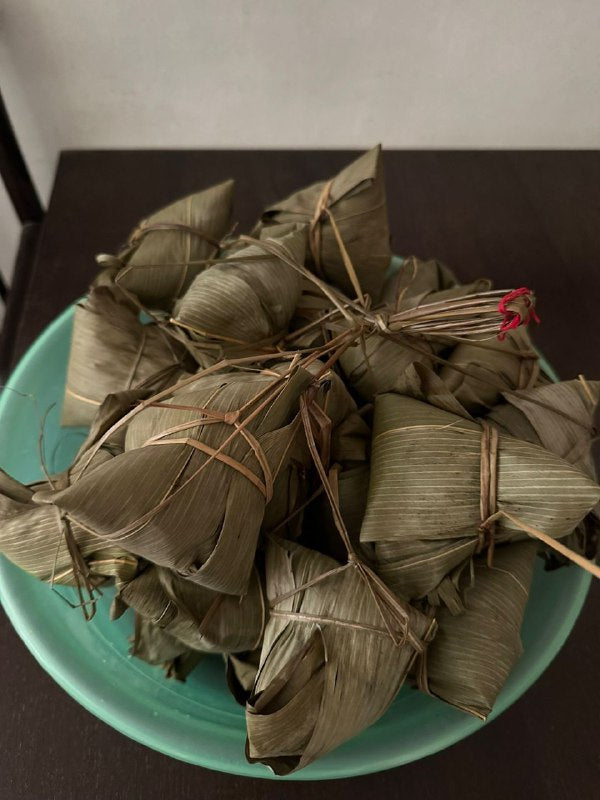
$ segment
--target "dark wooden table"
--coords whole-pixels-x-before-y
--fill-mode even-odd
[[[600,765],[598,746],[600,707],[598,690],[600,585],[595,585],[567,645],[532,689],[508,711],[476,735],[423,761],[377,775],[325,783],[276,783],[232,777],[180,763],[140,746],[103,724],[75,703],[44,673],[15,634],[3,613],[0,617],[0,797],[5,799],[98,798],[102,800],[216,798],[333,798],[352,796],[433,800],[456,797],[465,800],[591,798],[597,796]],[[600,375],[600,152],[385,152],[386,181],[395,252],[438,257],[456,269],[464,280],[490,274],[499,286],[528,285],[536,289],[542,322],[535,339],[563,377]],[[12,344],[13,363],[54,316],[84,291],[95,272],[94,253],[114,251],[140,217],[176,197],[231,176],[237,180],[236,218],[242,231],[248,228],[263,206],[302,185],[332,174],[354,155],[348,152],[220,151],[72,152],[61,155],[49,208]]]

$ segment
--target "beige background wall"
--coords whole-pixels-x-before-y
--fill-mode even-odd
[[[35,180],[45,200],[48,195],[59,149],[81,147],[364,147],[380,140],[387,147],[596,147],[600,145],[600,6],[599,0],[417,0],[10,0],[0,6],[0,84]],[[6,199],[0,192],[0,239],[4,255],[13,247],[16,229]]]

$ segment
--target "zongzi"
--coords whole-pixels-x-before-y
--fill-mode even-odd
[[[186,365],[186,352],[183,346],[167,334],[163,328],[154,323],[141,324],[136,307],[115,287],[102,286],[93,289],[83,303],[77,305],[75,310],[61,424],[67,426],[88,426],[105,397],[110,394],[143,385],[157,390],[173,382]]]
[[[204,268],[206,260],[212,258],[218,252],[221,237],[226,233],[230,221],[233,197],[233,181],[229,180],[220,184],[188,196],[156,212],[141,222],[131,235],[126,249],[119,254],[120,268],[115,277],[115,282],[134,295],[146,308],[170,310],[175,300],[185,292],[197,274]]]
[[[381,154],[379,145],[362,155],[330,180],[317,183],[299,191],[267,208],[262,217],[262,225],[266,227],[274,223],[297,222],[310,224],[309,243],[311,257],[307,264],[317,274],[352,297],[366,292],[376,303],[380,297],[391,256],[390,241]]]
[[[501,689],[522,652],[520,630],[529,593],[536,550],[534,542],[521,542],[498,547],[491,568],[482,557],[475,558],[473,585],[469,585],[470,578],[464,576],[466,607],[461,615],[453,615],[445,607],[438,610],[436,616],[438,627],[435,639],[428,648],[421,665],[420,675],[422,688],[427,688],[428,692],[457,707],[482,719],[488,716]]]
[[[265,566],[268,598],[271,610],[266,629],[256,681],[246,708],[248,759],[269,765],[277,775],[285,775],[300,769],[375,722],[387,709],[401,687],[418,651],[423,651],[436,625],[433,621],[408,605],[404,606],[407,629],[403,643],[396,643],[387,630],[382,611],[357,569],[350,565],[340,570],[337,561],[290,542],[270,540],[267,546]]]
[[[395,394],[386,394],[376,397],[370,484],[366,511],[361,531],[361,540],[375,543],[377,572],[396,593],[408,599],[449,591],[448,579],[452,570],[469,560],[483,546],[503,541],[529,538],[522,526],[528,526],[556,539],[568,535],[600,499],[600,487],[586,474],[542,447],[503,434],[487,437],[488,427],[411,398]],[[493,528],[486,528],[487,519],[494,519]]]

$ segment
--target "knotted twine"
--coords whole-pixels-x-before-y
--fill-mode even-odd
[[[501,331],[500,313],[512,313],[517,321],[516,327],[529,321],[531,315],[521,311],[523,306],[531,310],[533,301],[529,289],[526,296],[519,291],[494,290],[466,295],[460,298],[427,303],[399,312],[390,313],[383,308],[372,312],[365,302],[351,300],[338,290],[324,282],[319,276],[294,260],[285,248],[275,241],[265,241],[242,235],[239,240],[258,246],[290,266],[315,285],[332,303],[336,311],[345,318],[358,337],[366,331],[373,331],[393,337],[399,334],[420,337],[441,337],[455,341],[488,335],[499,335]],[[332,312],[328,311],[323,319],[333,317]],[[498,306],[503,303],[505,310],[501,312]],[[519,294],[515,297],[511,297],[515,292]],[[312,324],[320,324],[321,319]]]
[[[172,426],[154,435],[141,445],[142,447],[164,445],[183,444],[204,453],[237,471],[253,484],[263,495],[267,503],[271,500],[273,493],[274,476],[265,453],[259,442],[246,428],[247,420],[240,422],[240,409],[233,412],[221,412],[217,410],[204,407],[166,403],[154,403],[150,406],[178,410],[196,411],[200,413],[200,417],[178,425]],[[205,425],[219,423],[235,427],[234,433],[239,433],[245,440],[254,453],[262,471],[264,480],[262,481],[245,465],[224,453],[221,449],[212,448],[200,440],[190,437],[178,438],[165,438],[177,432],[181,432],[200,425]]]
[[[536,312],[531,299],[531,290],[526,287],[522,287],[508,293],[503,297],[498,306],[499,312],[504,315],[504,319],[502,323],[498,337],[500,341],[504,340],[507,332],[516,328],[522,324],[526,327],[532,319],[539,324],[540,319]],[[518,310],[509,309],[508,304],[521,296],[525,305],[525,313],[521,314]]]
[[[210,464],[215,460],[219,460],[242,474],[256,486],[268,502],[272,494],[274,479],[285,458],[287,451],[283,455],[279,465],[273,474],[263,449],[255,438],[246,430],[246,426],[271,402],[284,390],[284,379],[290,376],[290,370],[276,381],[276,386],[269,385],[260,391],[236,411],[224,413],[213,409],[189,406],[178,406],[187,410],[198,410],[202,416],[192,421],[165,430],[147,440],[143,446],[149,446],[163,444],[186,444],[192,448],[206,453],[209,457],[195,471],[182,482],[178,483],[180,475],[176,475],[162,501],[132,522],[110,534],[120,540],[136,533],[138,529],[150,521],[169,504]],[[161,438],[167,435],[181,431],[198,424],[213,424],[224,423],[233,426],[233,432],[227,436],[218,448],[214,449],[190,437],[185,437],[178,440]],[[222,452],[238,434],[244,438],[254,452],[263,471],[264,481],[262,481],[244,465]],[[178,388],[191,382],[189,378],[141,403],[104,434],[96,445],[96,447],[134,415],[145,408],[157,405],[161,408],[160,400]],[[262,401],[241,420],[241,414],[262,398]],[[80,526],[92,533],[96,533],[78,520]],[[163,404],[169,408],[178,408],[172,404]],[[79,477],[90,462],[87,461],[80,473]],[[293,439],[293,433],[290,437],[290,447]],[[201,375],[191,376],[197,380]],[[187,466],[187,461],[182,470]]]

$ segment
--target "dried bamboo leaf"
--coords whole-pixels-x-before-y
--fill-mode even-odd
[[[178,576],[165,568],[149,565],[144,571],[121,588],[119,595],[124,604],[134,609],[136,613],[192,650],[225,653],[251,650],[257,647],[261,640],[265,617],[265,606],[261,584],[256,571],[251,576],[247,594],[242,597],[220,594]]]
[[[271,481],[283,465],[298,427],[295,421],[300,393],[313,381],[310,373],[298,368],[290,378],[282,377],[288,365],[278,373],[236,372],[203,376],[162,402],[144,408],[128,423],[124,453],[81,477],[72,485],[48,499],[68,514],[69,518],[111,543],[125,546],[128,550],[210,588],[237,595],[245,592]],[[245,405],[248,421],[243,421],[244,435],[237,430],[238,412]]]
[[[385,712],[401,687],[415,654],[411,644],[396,645],[385,628],[379,608],[357,570],[349,567],[294,593],[285,599],[277,600],[337,566],[337,562],[293,543],[269,541],[266,553],[267,596],[273,608],[266,628],[259,669],[253,693],[247,704],[246,717],[248,734],[247,755],[251,762],[260,761],[282,775],[301,769],[373,723]],[[431,620],[407,605],[410,628],[422,641],[431,629]]]
[[[251,695],[260,661],[260,648],[246,653],[234,654],[229,654],[224,656],[226,667],[226,680],[231,693],[235,699],[240,705],[245,706],[247,701]]]
[[[250,245],[235,252],[198,275],[175,307],[173,323],[187,330],[194,341],[216,342],[225,345],[249,345],[272,341],[286,329],[300,297],[300,274],[280,259],[264,251],[257,245]],[[297,227],[276,240],[296,262],[304,263],[306,229]]]
[[[143,660],[152,665],[163,665],[182,655],[187,649],[184,644],[141,615],[136,614],[131,654]]]
[[[360,540],[375,542],[378,575],[398,594],[408,599],[422,597],[439,590],[441,579],[470,558],[483,545],[480,532],[482,493],[482,428],[479,424],[410,398],[387,393],[376,398],[369,496]],[[498,440],[496,510],[509,513],[523,523],[554,538],[569,535],[600,499],[600,487],[586,475],[544,448],[501,434]],[[529,538],[510,520],[503,516],[496,524],[495,542]]]
[[[290,447],[286,463],[279,472],[274,482],[273,497],[266,506],[262,527],[265,532],[276,531],[281,535],[285,532],[286,537],[294,539],[299,535],[302,523],[302,512],[297,510],[303,508],[310,494],[312,462],[300,427],[298,433],[294,438]]]
[[[77,579],[69,546],[69,539],[73,542],[88,568],[91,580],[96,585],[114,577],[118,585],[132,578],[138,570],[138,559],[118,546],[107,543],[76,525],[64,520],[56,507],[34,502],[34,490],[17,483],[0,469],[0,552],[20,568],[45,582],[72,586],[76,585]]]
[[[487,417],[512,435],[518,435],[528,430],[527,440],[538,443],[594,478],[596,474],[592,452],[592,439],[595,435],[594,420],[600,397],[600,381],[589,381],[582,379],[537,386],[528,390],[504,391],[503,396],[508,405],[499,405]],[[507,418],[506,413],[511,414],[509,407],[516,409],[520,413]]]
[[[469,589],[467,576],[463,582],[466,586],[466,611],[457,617],[442,607],[437,612],[438,631],[426,654],[426,669],[429,691],[450,704],[483,719],[488,716],[501,689],[522,652],[520,630],[530,588],[536,545],[532,542],[523,542],[500,547],[495,553],[493,567],[488,567],[480,556],[474,560],[474,583]]]
[[[321,379],[319,391],[314,400],[328,418],[323,429],[317,432],[328,464],[336,464],[344,468],[366,461],[370,437],[370,429],[358,413],[354,402],[340,377],[334,371],[328,371]],[[275,483],[273,497],[266,509],[263,527],[266,532],[274,532],[289,539],[296,539],[301,533],[305,506],[310,508],[310,499],[318,494],[321,486],[313,466],[312,459],[308,450],[304,433],[299,430],[299,436],[294,440],[287,467],[281,470]],[[314,374],[323,368],[320,361],[308,369]],[[338,547],[342,544],[337,530],[332,538]]]
[[[297,222],[311,224],[317,209],[321,210],[310,236],[312,257],[308,263],[309,267],[350,296],[357,294],[346,268],[336,233],[336,227],[358,277],[361,289],[377,301],[381,293],[386,271],[391,260],[385,191],[381,158],[381,148],[378,146],[365,153],[345,168],[331,182],[322,181],[299,191],[267,208],[262,217],[262,225],[267,226],[273,223]]]
[[[303,276],[301,283],[301,294],[289,326],[289,332],[285,339],[288,344],[300,349],[305,349],[322,346],[328,341],[328,337],[335,327],[330,324],[325,325],[325,321],[329,321],[334,311],[333,305],[330,297],[325,296],[320,288]],[[338,323],[339,333],[345,327]]]
[[[347,349],[340,357],[340,364],[347,382],[365,402],[371,402],[376,395],[388,392],[403,392],[406,385],[405,371],[412,363],[421,363],[432,369],[437,354],[444,348],[445,340],[440,337],[434,338],[400,332],[394,333],[373,331],[361,337],[354,346]],[[474,283],[418,295],[410,294],[410,287],[403,295],[404,287],[400,282],[396,287],[400,293],[397,297],[394,305],[390,304],[380,309],[381,314],[388,315],[394,311],[402,312],[419,307],[422,299],[427,303],[440,303],[485,290],[489,287],[489,282],[483,279]]]
[[[145,387],[108,394],[102,402],[93,419],[87,436],[76,455],[73,463],[66,473],[66,485],[72,483],[77,480],[83,468],[89,470],[106,460],[125,451],[125,444],[126,426],[111,431],[114,425],[136,406],[152,394],[152,390]],[[96,444],[107,434],[107,437],[89,459],[89,455]]]
[[[66,488],[76,479],[86,461],[90,472],[124,451],[124,431],[108,437],[90,461],[88,456],[94,444],[111,425],[124,414],[127,409],[145,395],[144,391],[134,390],[108,396],[97,412],[88,436],[82,445],[70,468],[43,481],[24,486],[0,470],[0,552],[21,568],[43,581],[72,586],[77,586],[77,568],[70,546],[79,555],[89,571],[90,580],[96,585],[114,577],[117,588],[133,578],[139,569],[138,559],[120,547],[104,541],[65,518],[56,507],[46,504],[53,491]]]
[[[406,369],[404,379],[403,394],[431,405],[460,417],[470,420],[474,419],[450,390],[445,382],[431,369],[422,363],[415,362]]]
[[[174,301],[184,293],[195,277],[205,267],[202,262],[213,257],[217,253],[219,240],[226,232],[230,221],[233,197],[233,181],[229,180],[205,190],[185,197],[151,215],[148,219],[142,221],[130,237],[129,247],[119,256],[122,266],[115,278],[116,283],[135,295],[145,307],[170,310]]]
[[[542,445],[595,479],[596,473],[592,450],[592,444],[595,433],[594,421],[600,393],[600,382],[581,379],[540,386],[527,390],[504,393],[505,403],[497,406],[488,414],[488,418],[504,432],[533,443]],[[600,537],[600,521],[597,506],[565,540],[565,544],[572,550],[593,561],[598,556]],[[553,569],[570,564],[570,560],[543,545],[539,550],[545,559],[547,569]]]
[[[451,269],[441,262],[435,259],[425,260],[420,259],[415,256],[409,256],[404,258],[398,271],[386,279],[381,301],[386,305],[390,305],[396,308],[408,297],[414,298],[417,304],[426,302],[426,298],[435,292],[446,290],[458,286],[459,282]]]
[[[369,478],[369,466],[366,463],[341,470],[337,482],[340,510],[351,542],[358,553],[365,549],[360,543],[360,531],[366,507]],[[322,493],[306,508],[300,544],[343,562],[347,557],[347,552],[336,527],[328,499]],[[368,556],[373,555],[369,550]]]
[[[508,333],[503,341],[463,342],[459,343],[447,358],[447,364],[442,367],[440,375],[459,401],[472,413],[484,413],[497,404],[503,391],[508,389],[527,390],[536,385],[540,379],[539,358],[525,329],[519,328]]]
[[[421,340],[415,341],[403,337],[399,340],[374,332],[359,340],[354,346],[347,349],[340,358],[340,364],[344,372],[345,379],[364,402],[372,402],[376,395],[391,391],[401,391],[404,387],[404,374],[409,365],[418,362],[431,367],[436,349],[434,344]]]
[[[170,337],[156,324],[141,324],[135,307],[115,287],[97,287],[92,290],[84,302],[76,305],[61,423],[68,426],[89,426],[106,395],[144,384],[156,389],[169,384],[184,367],[186,352],[184,347]]]
[[[165,677],[183,681],[197,665],[202,656],[200,652],[189,649],[179,641],[151,622],[136,614],[133,640],[130,654],[152,665],[161,666],[165,672]]]

